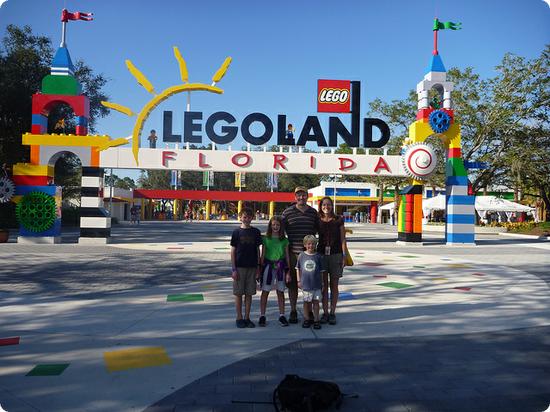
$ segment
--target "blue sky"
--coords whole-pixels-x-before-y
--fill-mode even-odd
[[[403,98],[423,77],[430,59],[433,42],[432,22],[435,15],[442,21],[462,22],[461,31],[440,30],[439,50],[446,68],[471,66],[483,77],[493,77],[495,67],[507,51],[529,58],[537,57],[550,40],[550,6],[541,0],[370,1],[244,1],[207,1],[165,0],[161,1],[9,0],[0,7],[0,27],[4,36],[6,24],[31,25],[34,33],[49,36],[57,47],[61,35],[60,10],[65,7],[72,11],[94,12],[94,22],[69,22],[67,42],[73,61],[82,59],[98,73],[102,73],[110,80],[105,89],[111,101],[139,110],[151,97],[127,71],[124,60],[129,59],[145,74],[158,90],[180,83],[179,71],[171,46],[178,46],[187,63],[190,81],[207,83],[226,57],[231,56],[233,61],[226,75],[218,85],[226,92],[221,96],[199,92],[192,95],[191,108],[206,115],[222,110],[233,114],[239,123],[250,112],[263,112],[275,121],[278,114],[286,114],[289,121],[300,126],[308,115],[316,115],[316,81],[321,78],[331,79],[360,80],[362,84],[361,114],[366,114],[369,102],[378,97],[386,101]],[[162,134],[162,110],[172,110],[174,115],[174,133],[181,134],[187,96],[179,95],[166,101],[152,113],[144,128],[143,141],[152,127]],[[115,138],[130,135],[134,121],[121,114],[114,112],[98,122],[98,132]],[[318,114],[323,129],[328,130],[328,114]],[[340,115],[345,124],[349,124],[349,115]]]

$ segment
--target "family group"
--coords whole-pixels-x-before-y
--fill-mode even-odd
[[[299,288],[302,292],[303,304],[303,328],[321,329],[321,324],[336,324],[336,308],[339,294],[338,287],[346,262],[347,245],[343,218],[335,214],[332,198],[326,196],[321,200],[319,212],[307,204],[308,192],[304,187],[296,187],[295,192],[296,203],[285,209],[281,216],[275,216],[270,219],[266,233],[263,237],[260,230],[251,226],[253,211],[248,208],[243,208],[239,215],[241,226],[233,231],[231,239],[231,254],[233,289],[237,314],[236,324],[237,328],[252,328],[256,325],[250,318],[252,296],[256,294],[257,282],[261,291],[259,326],[266,327],[266,307],[270,291],[276,290],[279,312],[278,320],[281,326],[298,323],[297,301]],[[288,321],[285,315],[285,290],[289,290],[290,314]],[[320,301],[322,301],[323,315],[320,317]],[[329,287],[331,296],[329,310]]]

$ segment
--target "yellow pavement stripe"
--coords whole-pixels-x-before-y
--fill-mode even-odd
[[[142,347],[138,348],[126,349],[108,352],[104,352],[104,357],[107,368],[109,372],[119,371],[137,368],[141,368],[165,365],[171,364],[172,362],[163,347]]]

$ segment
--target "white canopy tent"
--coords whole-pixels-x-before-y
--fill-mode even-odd
[[[498,221],[505,220],[510,220],[514,213],[522,213],[520,212],[534,213],[535,209],[531,207],[527,206],[494,196],[476,196],[475,203],[475,210],[482,220],[487,221],[487,214],[498,213]],[[446,196],[442,194],[438,194],[437,196],[423,199],[422,203],[423,215],[426,219],[434,210],[446,210]],[[392,202],[385,205],[381,206],[380,210],[388,210],[392,214],[396,203]]]

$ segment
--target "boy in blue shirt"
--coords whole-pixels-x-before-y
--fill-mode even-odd
[[[317,240],[315,236],[311,235],[306,235],[303,242],[306,250],[299,255],[297,259],[296,268],[298,287],[302,290],[303,300],[303,309],[304,321],[302,325],[303,328],[308,328],[313,324],[314,329],[321,329],[319,314],[319,302],[322,296],[322,277],[321,273],[322,261],[322,257],[317,251]],[[314,319],[309,318],[313,306],[313,311]]]
[[[259,247],[262,243],[261,234],[259,230],[251,226],[251,222],[253,218],[253,211],[249,208],[243,208],[239,215],[241,222],[241,226],[233,231],[231,241],[231,254],[233,289],[237,314],[236,325],[239,328],[254,328],[255,324],[250,319],[250,315],[252,296],[256,294],[256,278],[260,271],[259,260],[260,252]],[[242,306],[243,294],[245,305],[245,315],[243,320]]]

